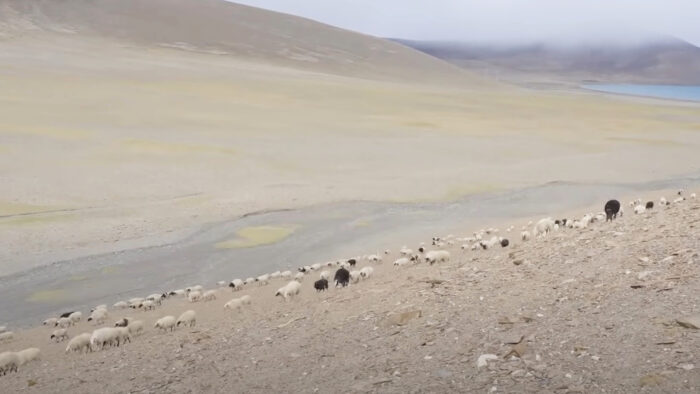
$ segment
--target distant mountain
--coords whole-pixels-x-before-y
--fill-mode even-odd
[[[669,38],[663,38],[644,44],[615,45],[592,44],[569,46],[546,44],[512,45],[494,44],[490,45],[461,42],[433,42],[425,41],[395,40],[400,43],[467,69],[484,73],[501,79],[532,80],[542,80],[549,79],[578,82],[585,81],[690,84],[700,84],[700,48],[681,40]]]
[[[0,41],[42,35],[58,35],[77,39],[90,38],[101,38],[145,46],[153,46],[260,61],[282,66],[352,76],[407,78],[414,80],[416,76],[445,79],[456,77],[469,79],[468,73],[445,62],[393,42],[337,28],[303,18],[232,3],[222,0],[0,0]]]

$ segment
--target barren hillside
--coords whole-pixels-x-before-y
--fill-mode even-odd
[[[374,266],[374,276],[349,286],[316,293],[312,284],[319,270],[305,276],[300,295],[286,302],[273,294],[286,281],[277,279],[268,285],[245,287],[241,292],[219,289],[216,301],[192,303],[173,297],[152,312],[110,310],[109,323],[127,315],[146,322],[145,332],[124,345],[86,354],[64,354],[66,342],[54,344],[48,338],[53,328],[40,327],[17,332],[14,340],[0,344],[0,351],[17,350],[32,346],[41,347],[41,358],[0,379],[7,392],[45,393],[50,392],[260,392],[541,392],[568,393],[697,392],[699,386],[700,310],[699,295],[700,205],[691,199],[636,215],[629,212],[612,223],[597,222],[584,229],[563,229],[525,243],[517,239],[520,230],[499,233],[511,239],[509,247],[463,252],[458,245],[450,246],[451,261],[430,266],[424,262],[396,268],[391,264],[398,256],[396,244],[380,264],[360,260],[357,267]],[[151,327],[156,319],[168,314],[178,315],[187,308],[197,311],[197,326],[163,333]],[[244,295],[252,296],[252,304],[235,313],[222,308],[226,300]],[[69,330],[72,336],[97,328],[83,321]],[[565,216],[580,217],[585,209]],[[658,192],[644,197],[656,200]],[[512,223],[518,230],[524,223]]]
[[[449,81],[455,78],[463,82],[477,83],[476,79],[448,63],[392,42],[336,28],[310,20],[219,0],[1,0],[0,5],[0,38],[13,39],[48,35],[76,39],[96,37],[150,47],[171,48],[205,54],[231,57],[334,74],[398,80],[420,76],[421,80]]]

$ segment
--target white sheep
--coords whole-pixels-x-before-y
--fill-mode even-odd
[[[92,312],[98,309],[102,309],[107,310],[107,305],[105,304],[100,304],[91,309],[90,312]]]
[[[413,250],[408,248],[405,246],[403,246],[400,250],[400,254],[403,256],[408,256],[413,254]]]
[[[256,278],[255,281],[259,282],[259,285],[267,285],[270,278],[271,277],[267,274],[263,274],[265,275],[261,275]]]
[[[279,275],[283,278],[288,279],[292,277],[292,272],[288,270],[286,271],[284,271]]]
[[[40,349],[36,348],[28,348],[15,353],[19,358],[19,365],[21,366],[39,358],[40,353]]]
[[[368,261],[373,262],[378,262],[376,263],[382,262],[382,257],[378,255],[374,254],[373,255],[369,255],[367,258]]]
[[[691,193],[690,196],[691,199],[695,199],[697,198],[696,193]]]
[[[363,267],[360,271],[360,275],[364,278],[362,279],[366,279],[370,278],[374,271],[373,267],[369,266],[365,266],[367,267]]]
[[[73,352],[84,352],[86,353],[92,350],[90,345],[91,343],[91,333],[83,333],[77,336],[76,336],[70,340],[67,346],[65,351],[66,353]]]
[[[55,326],[63,328],[69,327],[73,325],[74,323],[75,322],[71,319],[67,317],[63,318],[59,318],[55,324]]]
[[[108,316],[108,312],[104,309],[96,309],[96,310],[92,312],[90,316],[87,320],[90,321],[94,321],[96,325],[97,324],[103,324],[107,318]]]
[[[129,331],[129,333],[135,336],[142,333],[144,328],[144,322],[140,320],[137,320],[129,322],[127,327]]]
[[[202,296],[201,292],[197,291],[191,291],[188,295],[188,301],[192,303],[200,301]]]
[[[239,298],[235,298],[230,300],[225,304],[224,305],[224,309],[239,310],[242,308],[243,303],[241,299]]]
[[[147,297],[146,298],[147,301],[151,301],[157,304],[157,305],[161,305],[162,303],[163,295],[158,293],[156,294],[152,294]]]
[[[48,318],[42,322],[42,325],[51,326],[55,326],[58,319],[56,318]]]
[[[209,301],[216,300],[216,291],[214,290],[208,290],[210,291],[206,291],[202,296],[202,301]]]
[[[174,296],[183,296],[187,293],[185,289],[178,289],[170,292],[169,295]]]
[[[321,269],[321,264],[319,263],[315,263],[310,266],[311,270],[317,270]]]
[[[280,277],[281,273],[280,271],[276,271],[270,274],[270,279],[275,279]]]
[[[227,285],[226,281],[218,281],[217,284],[218,287],[226,287]]]
[[[11,341],[13,338],[14,340],[14,332],[10,331],[5,331],[7,332],[0,333],[0,342]]]
[[[108,345],[113,346],[118,340],[119,332],[115,328],[109,327],[104,327],[95,330],[92,334],[90,340],[91,348],[94,350],[100,350],[104,349]]]
[[[82,317],[82,313],[80,312],[73,312],[73,313],[69,315],[69,320],[70,318],[73,322],[73,324],[74,324],[80,321]]]
[[[156,304],[155,302],[150,300],[145,300],[147,301],[143,301],[139,306],[145,311],[150,310],[155,310],[156,306]]]
[[[201,285],[194,285],[196,286],[189,287],[185,289],[187,293],[188,292],[197,291],[202,292],[203,288],[203,286]]]
[[[3,375],[7,374],[9,372],[17,372],[18,368],[20,364],[20,358],[16,353],[12,352],[4,352],[0,354],[0,374]]]
[[[119,346],[119,345],[127,342],[131,342],[130,331],[128,327],[118,327],[114,328],[116,331],[115,337],[116,339],[116,345]]]
[[[182,323],[183,327],[187,325],[187,326],[191,327],[195,326],[196,322],[196,312],[193,310],[187,310],[180,315],[176,323],[176,326],[179,327]]]
[[[60,342],[64,340],[67,340],[69,337],[67,329],[63,328],[62,329],[58,329],[53,331],[52,335],[50,337],[51,340],[56,340],[56,342]]]
[[[533,237],[542,236],[546,236],[550,232],[554,230],[554,226],[555,222],[552,218],[543,218],[537,222],[533,229]]]
[[[245,279],[244,284],[248,285],[253,283],[255,282],[255,278],[250,277]]]
[[[137,297],[133,298],[131,298],[128,302],[131,307],[135,309],[135,307],[136,307],[144,301],[145,301],[145,298]],[[98,308],[101,309],[103,308]]]
[[[483,249],[485,250],[493,247],[497,245],[500,241],[498,237],[494,236],[487,240],[483,240],[479,241],[479,246]]]
[[[116,303],[112,306],[116,309],[124,309],[128,308],[128,304],[124,301],[120,301]]]
[[[434,251],[430,251],[425,254],[425,260],[432,265],[436,262],[445,262],[449,261],[451,256],[449,252],[445,250],[432,250]]]
[[[350,271],[349,276],[350,274],[350,282],[354,284],[359,282],[362,278],[362,276],[359,270],[352,270],[354,271]]]
[[[330,277],[330,272],[326,270],[322,271],[319,276],[321,278],[319,279],[324,279],[328,280]]]
[[[685,197],[680,197],[676,198],[673,202],[675,204],[679,203],[685,200]]]
[[[403,257],[394,261],[393,264],[396,267],[400,267],[405,265],[409,263],[409,258],[405,257]]]
[[[529,240],[531,236],[529,231],[522,231],[521,234],[521,240],[523,241],[527,241]]]
[[[5,326],[0,326],[0,333],[6,332],[7,331],[7,327]]]
[[[244,285],[245,284],[243,280],[239,279],[235,279],[230,282],[229,287],[231,287],[234,291],[238,291],[242,289]]]
[[[660,204],[661,205],[663,206],[668,205],[667,199],[665,197],[661,197],[659,200]]]
[[[299,294],[301,288],[301,284],[296,281],[290,281],[288,284],[277,290],[275,296],[282,296],[286,301],[295,295]]]
[[[176,320],[174,316],[169,315],[164,317],[163,317],[156,321],[154,327],[166,331],[169,329],[172,331],[175,328]]]
[[[294,276],[294,280],[301,282],[304,278],[305,276],[303,272],[297,272]]]
[[[646,210],[646,209],[644,205],[639,204],[634,207],[634,210],[635,214],[640,214],[645,212]]]
[[[245,295],[240,298],[240,299],[244,305],[250,305],[252,301],[252,299],[250,295]]]

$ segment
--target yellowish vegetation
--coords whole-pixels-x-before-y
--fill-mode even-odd
[[[33,293],[27,300],[28,302],[43,303],[59,302],[67,298],[67,291],[59,289],[55,289],[53,290],[44,290]]]
[[[230,240],[217,243],[215,246],[220,249],[234,249],[254,247],[276,243],[288,237],[298,229],[298,226],[290,225],[282,225],[278,226],[262,226],[242,228],[236,232],[237,238]]]

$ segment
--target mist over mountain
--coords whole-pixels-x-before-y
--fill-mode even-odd
[[[669,37],[657,37],[653,39],[633,41],[614,41],[606,43],[602,41],[587,41],[576,43],[551,42],[519,43],[479,43],[463,42],[394,40],[403,44],[464,68],[501,79],[518,78],[548,78],[579,82],[588,81],[642,83],[700,84],[700,48],[681,40]]]

